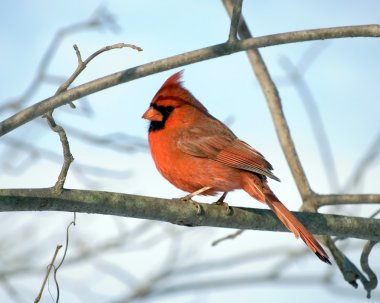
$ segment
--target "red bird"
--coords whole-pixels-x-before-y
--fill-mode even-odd
[[[275,195],[268,186],[267,177],[279,181],[277,177],[272,174],[272,166],[263,155],[241,140],[224,124],[212,116],[204,106],[186,89],[182,85],[181,79],[182,71],[169,77],[155,95],[148,110],[144,113],[143,118],[150,120],[149,133],[149,143],[152,156],[158,170],[167,180],[180,189],[192,193],[186,197],[191,197],[198,194],[209,195],[214,195],[218,192],[224,192],[221,200],[225,198],[226,193],[236,189],[242,189],[255,199],[269,206],[288,229],[294,233],[297,238],[301,237],[306,244],[322,261],[331,264],[327,254],[313,236],[284,205]]]

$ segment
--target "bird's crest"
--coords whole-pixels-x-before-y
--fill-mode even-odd
[[[161,88],[161,89],[168,86],[174,85],[178,85],[182,87],[182,82],[183,84],[182,78],[184,70],[182,70],[178,72],[169,77],[164,83]]]
[[[183,85],[182,77],[184,70],[181,70],[168,78],[161,87],[153,99],[152,104],[160,100],[170,99],[178,102],[178,101],[182,103],[186,103],[197,108],[204,113],[208,114],[208,110],[186,89]]]

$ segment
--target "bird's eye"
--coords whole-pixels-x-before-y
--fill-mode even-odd
[[[152,104],[151,107],[161,113],[164,118],[167,119],[168,116],[173,112],[174,108],[173,106],[165,106],[154,104]]]
[[[164,107],[165,112],[168,114],[170,114],[174,109],[174,107],[170,106],[166,106],[168,107]]]

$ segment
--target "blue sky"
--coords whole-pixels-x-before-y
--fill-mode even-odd
[[[82,31],[64,38],[48,69],[48,74],[65,78],[76,68],[76,57],[71,45],[78,44],[84,58],[103,46],[119,42],[132,43],[145,49],[139,53],[129,49],[117,50],[101,55],[91,63],[75,83],[83,83],[123,69],[225,41],[228,37],[229,19],[220,1],[203,0],[189,1],[110,1],[0,1],[1,66],[0,79],[3,88],[0,92],[0,103],[22,94],[34,76],[42,56],[55,34],[60,28],[88,19],[96,8],[102,5],[114,15],[120,30],[116,32],[108,29]],[[341,185],[345,183],[360,159],[379,133],[380,99],[379,91],[380,63],[378,59],[380,41],[374,38],[352,38],[330,41],[321,41],[271,47],[262,50],[262,54],[279,89],[285,113],[303,165],[313,189],[328,194],[330,190],[305,109],[294,86],[287,84],[287,74],[281,64],[285,58],[297,65],[308,50],[322,48],[319,56],[304,72],[304,77],[319,108],[331,145]],[[227,121],[238,136],[262,152],[273,165],[281,183],[270,183],[273,189],[291,210],[297,210],[300,205],[300,199],[278,142],[266,103],[244,53],[238,54],[186,66],[184,76],[185,86],[220,120]],[[313,28],[380,23],[380,3],[376,1],[244,1],[243,13],[255,36]],[[91,105],[92,111],[91,117],[75,113],[67,107],[56,110],[57,120],[66,125],[101,135],[121,132],[146,139],[147,123],[140,118],[152,97],[165,79],[179,69],[147,77],[100,92],[76,103],[80,112],[86,103]],[[119,179],[91,175],[85,183],[82,175],[74,172],[68,176],[66,187],[89,188],[164,197],[178,197],[184,194],[173,187],[157,173],[148,152],[126,154],[85,144],[68,133],[75,159],[73,166],[81,164],[95,165],[119,171],[132,170],[132,177]],[[275,283],[202,294],[210,301],[227,302],[239,294],[244,302],[254,298],[261,301],[270,292],[287,302],[297,296],[310,302],[334,302],[340,298],[322,285],[279,285]],[[8,171],[0,173],[0,181],[3,187],[44,187],[52,185],[58,173],[59,164],[43,158],[29,166],[21,176]],[[269,247],[279,243],[298,249],[303,246],[290,235],[254,232],[210,252],[210,246],[202,247],[201,256],[232,254],[237,250],[252,249],[251,243]],[[60,154],[59,140],[39,121],[22,127],[10,136]],[[378,192],[379,160],[373,162],[360,186],[352,192]],[[307,267],[310,275],[323,273],[322,265],[311,257],[292,267],[290,274],[302,272]],[[54,83],[44,83],[27,104],[34,103],[52,95],[58,86]],[[244,194],[237,191],[228,198],[231,205],[262,207]],[[354,291],[342,281],[338,285],[351,297],[344,297],[345,302],[358,302],[365,298],[362,290]],[[345,214],[368,215],[376,208],[370,207],[347,207],[338,212]],[[83,215],[80,220],[84,222],[94,222],[94,229],[101,229],[106,238],[110,230],[100,223],[102,218]],[[26,222],[40,215],[47,220],[53,214],[11,214],[15,219]],[[189,302],[198,296],[189,295],[182,297],[171,297],[172,302]],[[139,275],[143,276],[154,268],[154,263],[146,266]],[[101,293],[114,285],[105,283],[98,286]],[[62,225],[70,215],[60,215],[55,217]],[[20,153],[11,160],[19,163],[26,154]],[[352,249],[352,258],[357,261],[359,251]],[[134,257],[134,264],[145,262],[143,258]],[[8,148],[0,143],[0,151],[3,155]],[[163,253],[158,250],[146,252],[146,259],[153,253]],[[0,114],[2,120],[10,115],[9,111]],[[43,235],[43,226],[37,225],[36,230]],[[219,236],[227,231],[213,230]],[[153,302],[168,302],[167,297]],[[336,271],[336,281],[342,280]],[[224,275],[232,274],[226,268]]]

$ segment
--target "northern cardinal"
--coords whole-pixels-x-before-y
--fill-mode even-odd
[[[158,171],[171,183],[178,188],[190,193],[190,197],[197,194],[208,195],[214,195],[219,192],[224,192],[222,199],[225,197],[226,193],[238,189],[242,189],[255,199],[269,206],[286,227],[305,242],[308,247],[323,261],[330,264],[329,257],[314,237],[284,205],[269,188],[266,177],[279,181],[277,177],[272,174],[272,167],[262,154],[240,139],[223,123],[211,115],[208,111],[188,90],[183,87],[181,79],[182,72],[178,72],[168,78],[157,92],[143,118],[150,120],[149,133],[149,143],[151,153]]]

